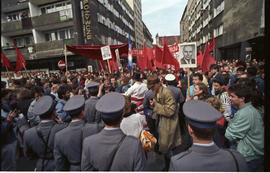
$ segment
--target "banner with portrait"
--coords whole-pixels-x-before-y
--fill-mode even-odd
[[[178,45],[179,47],[179,58],[178,60],[181,68],[196,68],[197,66],[197,51],[196,42],[190,42],[188,43],[183,43]]]

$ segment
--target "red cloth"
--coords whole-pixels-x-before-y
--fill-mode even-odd
[[[215,64],[216,62],[216,61],[212,55],[211,54],[208,46],[207,45],[207,41],[205,46],[206,48],[204,52],[202,65],[202,69],[203,73],[207,72],[210,68],[211,64]]]
[[[3,67],[6,67],[14,71],[15,70],[13,66],[12,66],[10,62],[6,57],[2,51],[1,56],[1,62]]]
[[[226,120],[225,119],[223,115],[222,118],[220,120],[216,121],[216,124],[218,124],[222,126],[223,128],[225,125]]]
[[[202,67],[203,55],[201,50],[200,49],[199,54],[197,57],[197,65],[201,67]]]
[[[14,42],[14,46],[16,50],[17,56],[16,63],[16,67],[15,72],[19,71],[25,67],[26,66],[26,62],[23,56],[17,47],[15,43]]]
[[[168,46],[164,38],[164,44],[163,53],[162,60],[162,64],[167,64],[174,65],[175,69],[176,70],[180,69],[180,67],[179,63],[171,53],[169,50]]]
[[[102,60],[102,58],[101,49],[99,49],[105,45],[83,45],[75,46],[67,45],[67,49],[75,54],[83,56],[87,58],[93,59],[97,59]],[[126,43],[119,45],[110,45],[111,52],[115,57],[115,50],[118,49],[119,51],[119,55],[122,56],[128,56],[128,44]]]
[[[103,67],[105,69],[107,62],[104,62],[102,58],[101,49],[99,49],[105,45],[83,45],[75,46],[67,45],[67,49],[75,54],[83,56],[87,58],[100,60]],[[110,45],[111,55],[112,53],[112,59],[109,60],[109,64],[111,69],[111,72],[117,71],[119,70],[115,53],[115,50],[118,49],[119,51],[119,55],[122,56],[128,56],[128,44],[126,43],[119,45]]]
[[[214,51],[215,47],[215,39],[213,34],[212,39],[209,44],[209,51]]]
[[[161,48],[159,48],[156,44],[155,46],[155,63],[157,68],[163,68],[162,61],[163,52],[162,52]]]
[[[147,47],[144,45],[144,49],[143,53],[144,57],[144,61],[146,61],[146,65],[147,67],[145,68],[149,69],[153,69],[154,67],[154,62],[153,64],[154,59],[153,57],[153,53],[152,49]]]

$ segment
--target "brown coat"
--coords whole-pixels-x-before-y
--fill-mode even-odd
[[[171,149],[181,144],[181,138],[179,122],[178,117],[179,106],[177,105],[173,96],[170,90],[167,89],[162,87],[156,95],[155,99],[156,101],[155,105],[154,110],[155,113],[160,116],[161,126],[160,130],[159,131],[159,151],[163,153],[166,153]]]

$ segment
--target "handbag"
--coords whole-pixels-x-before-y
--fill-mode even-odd
[[[157,143],[157,139],[148,131],[146,130],[142,130],[140,134],[139,138],[142,144],[142,146],[145,151],[150,151],[153,147],[154,149],[155,144]]]

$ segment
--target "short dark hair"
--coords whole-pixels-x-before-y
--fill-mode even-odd
[[[238,67],[236,71],[239,71],[244,72],[245,70],[245,68],[243,67]]]
[[[203,79],[203,78],[202,74],[198,73],[196,73],[192,76],[194,77],[198,77],[201,82]]]
[[[63,95],[65,95],[67,91],[70,91],[71,90],[69,85],[65,84],[64,84],[60,86],[57,91],[58,97],[61,99],[63,99]]]
[[[118,116],[113,118],[106,118],[102,116],[101,117],[101,118],[104,122],[106,125],[113,126],[119,125],[121,123],[122,115],[122,114]]]
[[[91,96],[97,96],[98,94],[98,88],[94,88],[96,89],[91,89],[89,90],[88,88],[88,95]]]
[[[215,69],[217,69],[219,71],[220,68],[219,65],[215,64],[211,64],[210,66],[210,70]]]
[[[192,125],[189,122],[189,125],[193,131],[195,136],[199,139],[202,140],[212,140],[214,136],[216,130],[216,126],[215,126],[211,128],[202,128],[196,127]]]
[[[242,60],[241,60],[237,62],[236,65],[237,67],[241,66],[245,68],[246,70],[246,63]]]
[[[241,98],[244,97],[245,99],[245,103],[249,102],[251,99],[252,93],[252,89],[251,87],[240,83],[236,83],[229,87],[228,91],[231,93],[234,93],[237,97]]]
[[[43,95],[44,95],[44,91],[42,87],[40,86],[33,86],[32,90],[33,94],[38,93],[36,94]]]
[[[257,68],[253,66],[251,66],[247,68],[247,72],[250,77],[255,76],[257,73]]]

